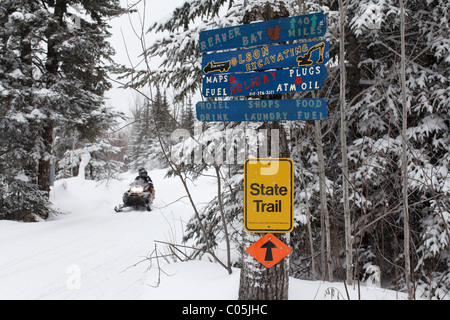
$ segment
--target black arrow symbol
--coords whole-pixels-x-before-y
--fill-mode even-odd
[[[267,249],[265,257],[265,261],[273,261],[272,249],[276,249],[278,247],[275,245],[269,240],[269,241],[265,243],[265,244],[260,247],[263,249]]]

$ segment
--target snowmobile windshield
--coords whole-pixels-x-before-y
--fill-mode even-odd
[[[148,184],[145,180],[141,178],[138,178],[132,182],[130,186],[139,186],[146,187]]]
[[[145,191],[148,187],[148,183],[143,179],[137,178],[139,179],[137,179],[131,183],[130,187],[131,192],[141,192]]]

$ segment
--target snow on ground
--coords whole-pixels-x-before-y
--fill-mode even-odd
[[[166,170],[155,170],[150,173],[157,189],[153,212],[138,211],[115,213],[113,207],[121,202],[122,195],[136,174],[130,173],[122,175],[120,180],[97,182],[76,178],[58,180],[52,191],[51,199],[55,207],[64,213],[43,222],[27,223],[0,221],[0,299],[94,299],[233,300],[237,299],[239,283],[239,269],[234,269],[231,276],[220,265],[206,261],[197,261],[172,263],[159,259],[161,269],[157,268],[155,259],[150,269],[150,262],[144,259],[155,249],[155,240],[180,243],[183,235],[183,226],[194,214],[180,181],[176,178],[164,178]],[[293,299],[319,300],[326,299],[347,298],[343,284],[291,279],[289,297]],[[213,198],[216,190],[214,177],[205,177],[190,183],[196,203],[203,205]],[[407,299],[404,294],[361,286],[361,299]],[[350,299],[358,299],[358,289],[349,288]],[[162,244],[157,244],[160,249]]]

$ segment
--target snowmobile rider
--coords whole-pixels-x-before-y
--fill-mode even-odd
[[[142,167],[138,169],[138,176],[135,180],[139,179],[143,179],[146,183],[148,183],[150,187],[149,188],[151,192],[153,199],[155,199],[155,189],[152,180],[148,175],[147,170],[146,172],[145,168]]]

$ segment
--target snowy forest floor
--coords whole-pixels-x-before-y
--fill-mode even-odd
[[[102,299],[127,300],[131,299],[168,300],[234,300],[238,298],[239,269],[233,269],[231,276],[219,264],[208,261],[170,262],[163,259],[153,260],[145,260],[155,249],[162,250],[164,245],[156,241],[180,243],[183,236],[183,227],[192,216],[193,212],[181,183],[177,178],[164,178],[166,170],[155,170],[150,173],[156,188],[156,198],[153,211],[138,211],[115,213],[113,207],[121,202],[122,195],[136,174],[132,173],[122,174],[119,180],[97,182],[76,178],[57,180],[50,197],[55,207],[63,213],[39,223],[24,223],[0,220],[0,299],[54,299],[58,300],[87,299],[91,300]],[[347,299],[344,283],[332,283],[320,281],[306,281],[290,278],[289,300],[301,300]],[[350,299],[377,300],[406,300],[406,294],[360,285],[359,293],[357,287],[348,287]],[[198,204],[205,205],[214,197],[216,190],[214,177],[204,177],[191,183],[193,195]]]

